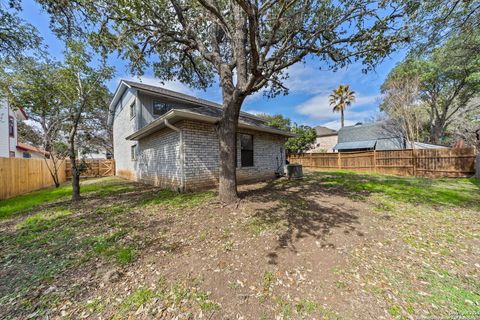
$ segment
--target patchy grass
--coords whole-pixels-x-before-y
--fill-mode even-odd
[[[426,270],[420,277],[422,280],[427,282],[431,295],[424,298],[426,302],[452,311],[459,315],[475,314],[479,309],[478,303],[480,300],[480,284],[470,279],[456,275],[451,274],[445,270]]]
[[[389,199],[407,203],[420,204],[469,207],[480,209],[480,183],[477,179],[471,178],[439,178],[403,177],[387,175],[354,173],[345,171],[335,171],[326,173],[314,172],[309,179],[321,183],[323,186],[331,188],[340,188],[355,192],[357,196],[372,193],[385,195]]]
[[[0,200],[0,220],[4,219],[8,219],[32,209],[38,206],[54,203],[61,201],[67,201],[70,199],[72,188],[70,184],[64,183],[58,188],[49,188],[36,191],[27,194],[4,200]],[[116,178],[102,178],[83,181],[81,184],[81,191],[82,195],[89,194],[94,194],[100,197],[105,197],[132,190],[133,186],[130,184]]]
[[[136,290],[123,301],[121,305],[121,309],[124,311],[129,311],[138,309],[140,306],[148,302],[155,297],[155,294],[153,290],[148,288],[140,288]]]
[[[0,249],[0,318],[102,318],[106,319],[135,318],[202,318],[301,319],[433,318],[473,314],[479,307],[478,259],[480,184],[472,179],[423,179],[339,172],[307,173],[303,181],[276,180],[272,182],[239,187],[243,199],[237,207],[223,205],[214,200],[214,192],[176,193],[113,178],[82,181],[83,202],[70,204],[70,190],[63,195],[56,189],[44,190],[20,197],[0,203]]]

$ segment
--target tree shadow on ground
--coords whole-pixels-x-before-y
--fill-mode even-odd
[[[296,242],[302,238],[313,237],[319,244],[319,248],[335,248],[336,244],[332,241],[330,236],[334,229],[341,229],[344,234],[350,234],[354,236],[363,236],[363,233],[357,230],[359,223],[357,210],[348,209],[328,201],[328,196],[337,195],[352,197],[357,196],[341,189],[330,189],[326,190],[312,180],[290,180],[282,179],[270,182],[260,189],[250,190],[240,193],[241,197],[257,203],[270,204],[264,208],[258,208],[252,217],[255,222],[266,229],[275,228],[278,233],[278,245],[268,254],[269,264],[277,264],[279,251],[284,250],[290,250],[294,253],[298,252]]]

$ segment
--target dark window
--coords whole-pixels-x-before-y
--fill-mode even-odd
[[[137,145],[133,145],[132,147],[131,145],[131,160],[136,160],[137,154]]]
[[[173,108],[174,107],[170,104],[165,103],[157,101],[154,101],[153,104],[153,115],[156,116],[160,116],[164,114]]]
[[[254,166],[253,144],[253,136],[248,134],[242,134],[240,135],[241,151],[241,166],[244,167],[250,167]]]
[[[14,118],[11,116],[9,116],[9,135],[10,137],[14,137],[15,135],[15,131]]]
[[[130,118],[134,118],[136,113],[135,110],[136,112],[135,107],[135,100],[130,106]]]
[[[15,152],[14,151],[10,151],[9,154],[11,158],[15,158]]]
[[[31,154],[28,152],[23,152],[23,158],[31,158]]]

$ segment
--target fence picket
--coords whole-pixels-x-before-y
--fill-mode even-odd
[[[343,169],[391,174],[415,176],[450,177],[467,177],[475,174],[475,164],[476,152],[474,148],[462,148],[458,149],[429,149],[385,150],[356,152],[334,153],[317,153],[294,155],[289,156],[290,163],[299,163],[307,167],[324,170],[339,169]]]

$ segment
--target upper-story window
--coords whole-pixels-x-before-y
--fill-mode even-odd
[[[136,113],[135,102],[134,100],[130,105],[130,118],[134,118]]]
[[[9,116],[9,136],[11,137],[15,137],[15,129],[14,118],[11,116]]]
[[[153,104],[153,115],[156,116],[160,116],[164,114],[173,108],[174,107],[170,104],[158,101],[154,101]]]

